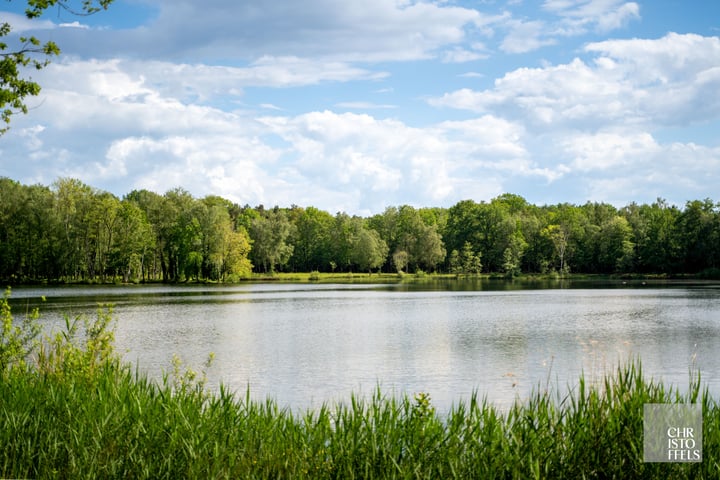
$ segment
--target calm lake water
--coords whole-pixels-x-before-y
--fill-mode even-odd
[[[395,284],[249,284],[233,286],[154,286],[14,288],[11,301],[16,316],[37,305],[46,328],[57,328],[64,314],[96,314],[98,303],[113,303],[117,327],[117,346],[127,359],[154,378],[171,369],[172,356],[177,353],[187,365],[199,370],[211,351],[216,358],[208,373],[209,387],[216,388],[221,382],[244,395],[248,385],[253,398],[273,397],[282,405],[298,411],[349,398],[351,392],[370,395],[378,385],[386,394],[429,392],[434,404],[442,410],[475,392],[501,407],[528,396],[533,389],[551,386],[563,393],[575,384],[582,370],[588,379],[597,379],[620,363],[640,357],[645,373],[686,391],[691,368],[698,368],[711,393],[720,398],[720,284],[585,283],[517,283],[453,280]]]

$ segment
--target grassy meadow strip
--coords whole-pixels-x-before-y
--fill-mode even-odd
[[[440,415],[426,394],[390,398],[378,390],[371,397],[352,396],[343,403],[295,414],[271,401],[252,401],[249,392],[240,396],[221,387],[218,392],[208,392],[194,373],[177,369],[160,383],[153,382],[121,363],[112,351],[112,330],[107,313],[100,313],[96,322],[68,323],[68,331],[34,346],[17,330],[3,326],[0,358],[3,362],[0,386],[0,478],[260,478],[350,479],[355,478],[509,478],[588,478],[679,479],[720,477],[720,410],[696,376],[691,377],[691,388],[684,394],[643,377],[639,362],[622,366],[599,382],[589,384],[583,376],[566,392],[538,390],[527,400],[501,411],[475,396]],[[642,463],[644,403],[703,403],[703,463]]]

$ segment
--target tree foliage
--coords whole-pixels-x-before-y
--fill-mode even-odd
[[[277,209],[265,210],[263,214],[253,219],[250,226],[250,234],[255,243],[251,255],[255,263],[262,266],[265,273],[274,273],[277,267],[282,267],[288,263],[295,247],[288,241],[294,231],[294,227],[289,220],[285,211]]]
[[[13,115],[28,112],[26,97],[39,95],[41,88],[32,78],[27,71],[39,70],[47,66],[51,58],[60,54],[60,49],[56,43],[52,41],[41,42],[37,37],[12,36],[12,24],[3,21],[0,25],[0,118],[4,125],[0,130],[0,136],[7,131]],[[28,0],[25,14],[27,18],[32,19],[41,16],[47,9],[56,6],[76,15],[89,15],[108,8],[113,0]]]
[[[38,281],[83,282],[202,281],[233,281],[248,277],[253,272],[403,272],[437,271],[458,274],[496,273],[512,277],[522,273],[689,274],[720,276],[720,206],[709,199],[688,201],[682,209],[660,199],[649,205],[630,204],[620,209],[605,203],[532,205],[517,195],[506,194],[487,202],[461,201],[449,208],[415,208],[407,205],[386,207],[385,212],[365,218],[344,213],[331,214],[314,207],[273,208],[241,206],[215,195],[199,199],[179,187],[162,194],[141,190],[131,192],[121,199],[71,178],[60,178],[50,186],[26,185],[0,177],[0,280],[12,283]]]

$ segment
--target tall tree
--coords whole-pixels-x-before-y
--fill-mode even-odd
[[[450,272],[460,275],[480,274],[482,269],[481,256],[478,252],[477,255],[473,250],[472,244],[466,241],[461,251],[453,250],[450,255]]]
[[[518,276],[521,272],[522,259],[528,244],[524,239],[522,234],[518,229],[511,237],[503,253],[503,270],[508,277],[513,277]]]
[[[187,191],[181,188],[177,188],[166,192],[165,196],[173,221],[171,225],[169,234],[170,242],[168,251],[170,262],[171,281],[189,280],[200,276],[202,265],[202,229],[200,224],[201,210],[205,207]]]
[[[293,245],[289,241],[294,228],[284,211],[278,208],[266,210],[259,216],[252,220],[249,233],[253,243],[251,254],[254,264],[262,266],[264,273],[274,273],[277,267],[281,267],[287,264],[293,252]]]
[[[94,190],[89,186],[77,179],[67,178],[60,178],[53,185],[56,197],[55,214],[59,221],[62,234],[62,243],[61,262],[64,268],[63,275],[76,280],[84,278],[94,278],[95,274],[96,236],[91,225],[87,222],[93,202]]]
[[[409,205],[404,205],[399,208],[396,229],[396,251],[405,251],[408,256],[408,265],[416,269],[434,270],[438,264],[445,259],[446,252],[442,238],[436,225],[426,225],[419,211]]]
[[[150,226],[152,237],[152,250],[146,254],[150,255],[143,264],[143,280],[158,280],[169,281],[170,279],[167,257],[170,239],[170,228],[174,219],[171,214],[166,198],[154,192],[146,190],[135,190],[126,195],[125,200],[136,204],[144,214]]]
[[[330,255],[329,235],[334,221],[331,214],[313,207],[307,207],[300,212],[296,219],[293,240],[294,247],[292,261],[293,267],[303,271],[323,270],[329,267]]]
[[[388,254],[388,247],[377,231],[367,228],[364,220],[358,217],[354,217],[352,223],[353,227],[350,239],[351,247],[351,255],[350,260],[359,270],[370,272],[371,270],[380,268],[384,263]]]
[[[145,280],[148,258],[154,252],[155,240],[151,226],[145,214],[135,202],[124,200],[121,204],[116,216],[115,231],[115,238],[111,255],[111,265],[116,274],[120,274],[124,282]]]
[[[681,249],[684,254],[684,262],[686,271],[690,273],[697,273],[707,268],[716,268],[720,267],[718,255],[718,244],[720,240],[720,232],[717,227],[718,214],[713,203],[709,198],[702,201],[698,200],[687,202],[684,210],[678,218],[679,229],[682,233],[680,237]]]
[[[204,199],[202,203],[203,207],[196,209],[200,225],[202,265],[202,276],[207,279],[224,281],[229,275],[233,279],[248,275],[251,270],[251,264],[247,257],[250,250],[250,244],[244,228],[236,231],[231,218],[229,206],[212,197]]]
[[[479,219],[479,204],[471,200],[463,200],[449,208],[447,222],[444,230],[442,233],[447,247],[450,251],[454,250],[460,252],[464,247],[465,243],[469,243],[474,251],[480,251],[476,236],[479,227],[478,223]]]
[[[600,273],[628,272],[632,271],[634,258],[634,243],[632,240],[632,229],[626,218],[621,216],[614,216],[603,222],[600,226],[595,243],[596,243],[598,251],[597,267]]]
[[[329,256],[332,270],[338,268],[342,271],[346,271],[351,270],[353,265],[352,250],[352,236],[354,231],[353,220],[347,213],[342,212],[338,212],[335,216],[329,232]]]

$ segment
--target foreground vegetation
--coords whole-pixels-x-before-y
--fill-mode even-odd
[[[533,205],[518,195],[503,194],[487,202],[463,200],[449,208],[417,208],[407,205],[386,207],[385,211],[368,217],[352,216],[342,212],[334,214],[311,207],[272,208],[241,206],[215,195],[198,199],[180,188],[161,194],[145,190],[132,191],[121,199],[72,179],[58,179],[52,186],[24,185],[7,178],[0,178],[0,280],[12,284],[28,282],[176,282],[199,281],[232,282],[258,274],[291,273],[406,273],[497,274],[512,277],[522,274],[659,274],[666,275],[691,274],[720,279],[720,206],[709,199],[688,201],[682,209],[660,199],[649,205],[630,204],[621,208],[604,203]]]
[[[97,320],[67,319],[65,331],[37,343],[36,311],[21,321],[13,320],[6,296],[1,300],[0,377],[0,477],[15,478],[452,478],[717,478],[720,474],[720,408],[694,376],[686,395],[643,377],[640,364],[629,364],[592,385],[584,377],[564,394],[538,389],[530,398],[502,411],[475,397],[457,404],[448,412],[437,412],[426,394],[395,398],[378,391],[370,398],[350,397],[347,402],[297,414],[269,400],[262,402],[221,389],[217,392],[205,391],[202,377],[178,367],[159,384],[150,381],[119,361],[113,350],[113,333],[110,311],[100,311]],[[642,415],[644,403],[688,403],[703,402],[703,462],[691,464],[642,463]]]

